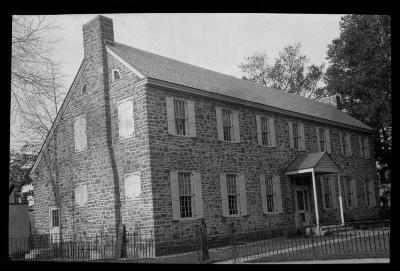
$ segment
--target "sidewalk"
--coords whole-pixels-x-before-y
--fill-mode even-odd
[[[390,258],[367,258],[365,259],[346,259],[326,260],[319,260],[299,261],[294,261],[276,262],[272,262],[252,263],[240,263],[243,264],[355,264],[376,263],[390,263]]]

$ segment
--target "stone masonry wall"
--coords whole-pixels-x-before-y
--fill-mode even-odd
[[[364,159],[357,156],[347,157],[340,155],[339,141],[339,129],[333,126],[288,117],[271,112],[264,111],[195,96],[187,93],[166,90],[152,87],[148,87],[148,112],[150,141],[151,165],[154,209],[155,231],[165,238],[175,238],[184,237],[190,234],[194,224],[200,221],[172,221],[172,211],[169,176],[170,170],[182,170],[199,171],[201,174],[204,216],[210,235],[226,234],[229,222],[233,221],[241,227],[250,227],[261,224],[273,226],[277,224],[284,225],[294,224],[294,197],[293,184],[285,175],[284,169],[299,151],[291,150],[289,146],[288,121],[300,121],[304,123],[307,152],[317,152],[315,126],[329,128],[330,132],[332,151],[332,157],[340,166],[344,174],[349,174],[358,179],[358,188],[359,208],[355,212],[364,212],[365,208],[361,200],[362,179],[367,175],[371,178],[375,178],[375,169],[373,149],[371,144],[371,159]],[[244,173],[246,177],[248,216],[239,218],[226,218],[222,216],[222,207],[219,178],[219,172],[233,172]],[[196,129],[197,136],[193,138],[181,137],[168,134],[166,103],[165,99],[169,96],[195,101]],[[283,203],[283,214],[267,215],[262,214],[259,177],[262,174],[280,174]],[[215,106],[223,106],[241,111],[239,115],[241,143],[229,143],[219,141],[217,135]],[[275,118],[276,148],[261,147],[257,144],[256,119],[254,114],[261,113]],[[335,221],[340,222],[339,210],[327,211],[320,210],[321,221]],[[358,132],[340,128],[340,130],[352,134],[352,145],[353,153],[358,153]],[[317,190],[320,197],[319,184]]]

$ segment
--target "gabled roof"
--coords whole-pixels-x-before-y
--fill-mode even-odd
[[[330,105],[305,98],[301,96],[262,86],[248,81],[185,63],[135,48],[115,42],[106,42],[107,47],[142,74],[146,77],[152,78],[176,84],[236,98],[277,108],[292,112],[345,124],[365,130],[372,130],[369,126]]]
[[[300,170],[313,169],[316,171],[325,172],[323,171],[330,172],[338,172],[340,169],[336,162],[334,161],[328,153],[324,152],[316,152],[314,153],[308,153],[300,154],[287,166],[286,171],[289,172],[299,171]]]

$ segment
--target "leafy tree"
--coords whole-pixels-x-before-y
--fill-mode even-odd
[[[253,55],[245,58],[245,62],[238,65],[244,75],[242,79],[248,80],[254,82],[273,88],[279,89],[286,92],[298,94],[308,98],[315,99],[325,96],[325,92],[322,86],[322,81],[324,74],[324,65],[314,65],[306,66],[309,61],[307,57],[301,53],[301,43],[285,47],[282,52],[280,52],[273,65],[268,64],[268,56],[264,53],[257,52]]]
[[[379,15],[346,15],[341,18],[340,25],[341,35],[328,46],[327,58],[330,63],[326,73],[327,90],[329,94],[338,94],[341,98],[344,109],[351,115],[375,129],[375,146],[376,158],[383,171],[391,169],[392,122],[391,89],[391,20],[389,16]]]
[[[21,184],[28,184],[32,182],[28,175],[30,171],[30,169],[34,162],[37,156],[30,150],[30,145],[25,145],[21,151],[12,150],[10,151],[9,170],[9,184],[13,184],[17,186]]]

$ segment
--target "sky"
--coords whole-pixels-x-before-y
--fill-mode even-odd
[[[229,14],[225,13],[199,14],[148,13],[144,14],[100,14],[113,19],[114,35],[115,41],[140,49],[222,73],[238,77],[242,75],[238,65],[243,62],[246,56],[250,56],[257,52],[264,52],[270,57],[270,64],[276,58],[285,46],[301,43],[301,50],[310,60],[309,64],[327,64],[326,57],[327,47],[331,41],[339,36],[339,22],[342,15],[288,14]],[[99,14],[76,14],[72,15],[57,15],[56,22],[59,28],[49,34],[52,38],[62,40],[55,45],[55,57],[61,60],[61,73],[65,74],[65,87],[69,88],[77,72],[83,56],[82,26]],[[18,121],[11,124],[12,131],[19,125]]]

